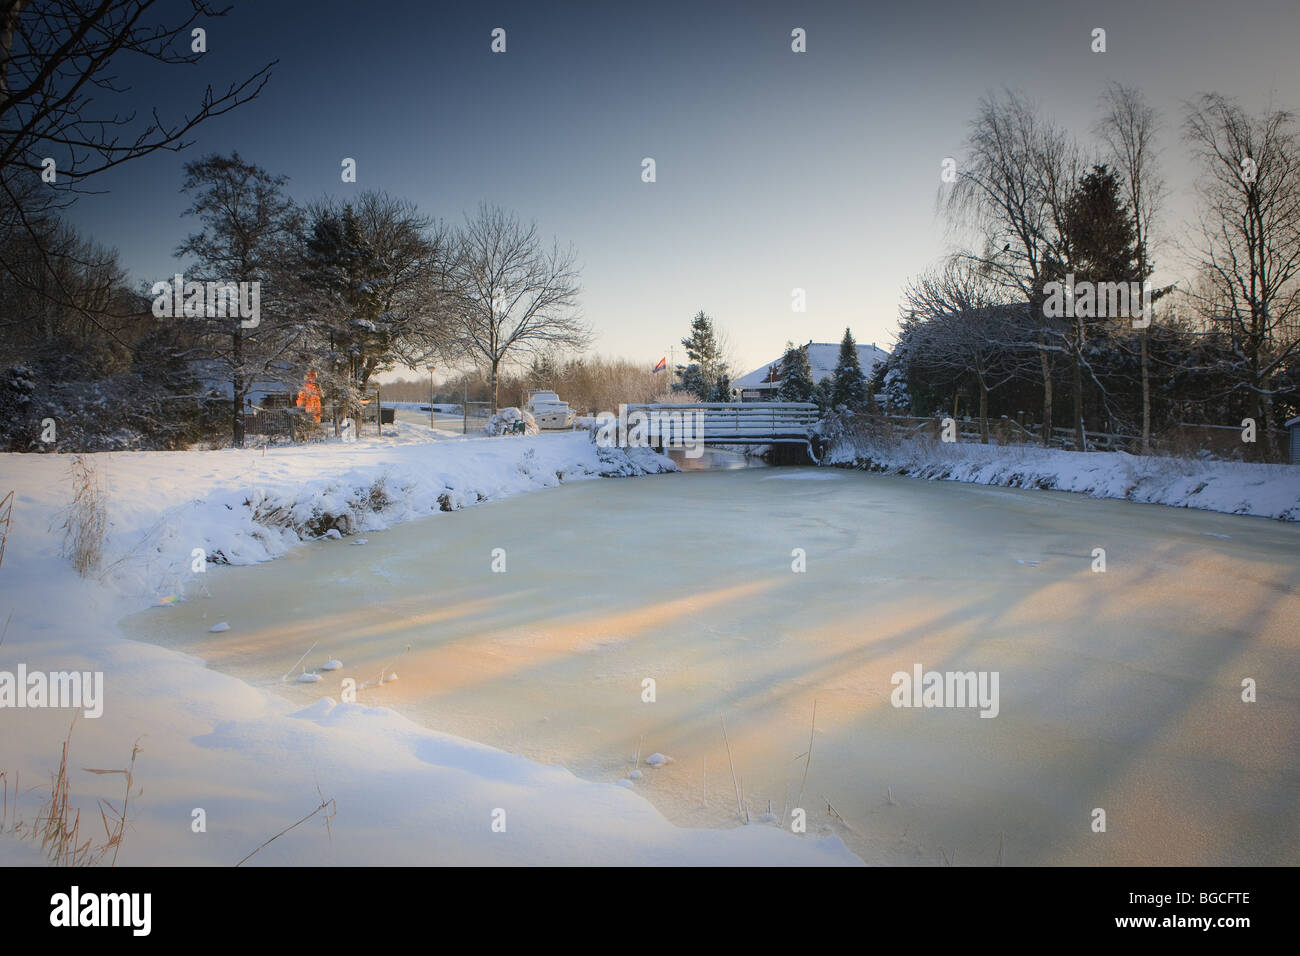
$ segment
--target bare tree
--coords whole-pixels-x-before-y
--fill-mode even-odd
[[[1010,295],[1030,303],[1030,312],[1040,323],[1036,337],[1043,394],[1043,444],[1050,442],[1053,407],[1051,353],[1066,350],[1059,342],[1048,341],[1054,333],[1043,319],[1045,273],[1053,261],[1068,261],[1068,251],[1061,248],[1060,224],[1064,209],[1082,163],[1076,146],[1064,133],[1040,117],[1035,108],[1019,94],[1007,92],[1000,97],[983,97],[969,128],[964,158],[959,164],[954,184],[938,198],[954,229],[974,231],[980,249],[964,253],[966,258]]]
[[[1017,378],[1023,371],[1024,341],[1028,330],[1024,303],[1006,303],[999,288],[961,256],[950,258],[939,270],[933,270],[910,282],[904,294],[904,309],[911,317],[912,366],[925,370],[950,373],[956,379],[972,376],[979,390],[979,414],[982,443],[989,443],[988,400],[991,391]]]
[[[190,14],[178,22],[160,22],[153,16],[156,0],[0,0],[0,166],[6,182],[19,170],[41,175],[46,157],[56,158],[59,179],[71,186],[105,170],[159,150],[180,150],[187,145],[185,137],[201,123],[256,97],[266,82],[273,62],[218,95],[209,84],[194,112],[170,123],[151,110],[140,120],[138,108],[124,115],[110,105],[130,89],[120,85],[114,71],[126,58],[145,59],[168,65],[196,64],[204,53],[193,49],[191,29],[209,18],[224,16],[230,8],[217,9],[204,0],[189,0]]]
[[[42,246],[53,254],[47,258],[25,238],[0,239],[8,269],[0,270],[0,339],[10,360],[24,360],[67,350],[71,341],[95,350],[105,362],[127,357],[140,323],[153,323],[139,297],[131,293],[116,253],[81,237],[74,228],[55,217],[41,220]]]
[[[1103,115],[1096,129],[1106,145],[1110,161],[1121,174],[1129,206],[1134,218],[1139,273],[1144,281],[1150,277],[1152,270],[1153,229],[1166,192],[1157,164],[1158,158],[1156,139],[1159,127],[1159,115],[1145,101],[1138,90],[1112,82],[1102,97]],[[1139,331],[1140,365],[1142,400],[1141,449],[1144,454],[1150,451],[1151,419],[1149,329],[1144,325]]]
[[[1251,393],[1265,458],[1277,455],[1268,429],[1272,421],[1273,398],[1284,386],[1274,381],[1300,357],[1300,148],[1292,112],[1272,109],[1252,118],[1238,104],[1217,94],[1205,94],[1188,107],[1184,133],[1201,166],[1198,227],[1193,254],[1195,265],[1205,284],[1198,303],[1204,317],[1230,334],[1241,386]]]
[[[556,240],[548,246],[541,241],[535,224],[523,225],[515,214],[482,203],[476,216],[469,217],[457,236],[456,258],[449,276],[453,299],[452,334],[458,350],[488,371],[493,413],[498,409],[500,368],[507,360],[539,353],[551,348],[580,349],[590,343],[590,331],[578,316],[579,274],[572,248],[562,248]]]
[[[420,212],[415,203],[380,191],[365,191],[356,199],[355,208],[362,234],[375,254],[377,268],[373,283],[382,320],[393,330],[393,357],[411,367],[427,365],[431,360],[447,358],[450,334],[449,313],[453,300],[447,291],[448,271],[452,267],[454,240],[447,226]]]
[[[158,13],[158,0],[0,0],[0,231],[0,267],[14,280],[79,312],[113,340],[117,334],[105,318],[128,319],[125,315],[105,317],[79,308],[77,291],[64,284],[57,257],[93,250],[71,250],[49,240],[56,232],[51,211],[72,201],[91,176],[160,150],[179,150],[190,144],[186,138],[198,125],[257,97],[269,77],[273,62],[218,94],[209,85],[192,112],[167,121],[155,109],[132,101],[117,72],[127,61],[148,61],[168,67],[196,64],[203,54],[193,49],[192,28],[229,12],[201,0],[189,0],[187,12],[178,17]],[[39,284],[32,284],[30,272],[14,267],[15,256],[34,254],[47,273]],[[111,265],[107,258],[73,261],[72,268],[102,269]]]

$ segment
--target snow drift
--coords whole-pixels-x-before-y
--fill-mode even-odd
[[[1294,466],[1131,455],[1123,452],[1084,453],[1024,446],[1007,446],[936,442],[923,439],[885,443],[841,439],[824,455],[823,463],[932,480],[946,480],[1019,488],[1067,491],[1098,497],[1300,521],[1300,467]]]

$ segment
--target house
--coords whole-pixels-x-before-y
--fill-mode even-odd
[[[1300,465],[1300,417],[1296,417],[1286,422],[1284,426],[1288,431],[1289,435],[1290,463]]]
[[[250,410],[262,407],[284,405],[286,396],[291,406],[302,381],[302,372],[296,367],[287,362],[276,362],[270,370],[255,376],[246,396],[246,403]],[[210,360],[191,360],[186,364],[198,380],[200,394],[214,394],[228,402],[233,398],[233,387],[227,368],[221,363]]]
[[[776,400],[780,381],[780,367],[784,356],[779,356],[774,360],[735,380],[732,384],[732,399],[744,402]],[[838,362],[840,343],[821,343],[809,342],[806,347],[815,385],[832,375]],[[871,378],[874,367],[888,357],[888,353],[872,344],[857,344],[859,362],[864,376]]]

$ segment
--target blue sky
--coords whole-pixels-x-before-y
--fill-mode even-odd
[[[175,116],[210,82],[216,85],[280,59],[261,98],[200,128],[190,151],[155,155],[104,176],[70,215],[92,238],[118,248],[134,279],[151,282],[176,271],[173,250],[195,223],[180,219],[182,163],[206,153],[234,151],[290,179],[289,192],[301,200],[376,187],[412,199],[430,214],[456,223],[482,199],[508,207],[576,248],[583,266],[583,314],[597,332],[594,350],[652,363],[685,334],[692,314],[705,309],[726,334],[741,373],[776,356],[786,341],[836,341],[848,325],[861,342],[891,343],[903,284],[948,250],[949,240],[934,213],[941,160],[956,155],[979,96],[1006,87],[1029,93],[1048,113],[1086,138],[1109,80],[1139,87],[1166,118],[1164,167],[1172,190],[1166,221],[1174,228],[1190,213],[1191,174],[1176,134],[1183,99],[1211,89],[1236,97],[1254,111],[1271,103],[1300,109],[1300,5],[1295,0],[946,3],[444,3],[236,1],[233,15],[208,25],[208,55],[187,71],[123,73],[141,100]],[[358,160],[357,184],[339,182],[342,157]],[[1093,27],[1107,29],[1107,53],[1088,50]],[[790,30],[807,30],[807,53],[790,52]],[[495,26],[508,31],[505,55],[488,49]],[[657,182],[641,182],[642,157],[656,159]],[[806,289],[807,312],[791,311],[791,289]],[[1181,275],[1170,251],[1162,278]]]

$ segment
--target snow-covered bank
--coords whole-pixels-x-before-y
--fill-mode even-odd
[[[194,548],[219,561],[247,564],[282,555],[308,537],[362,531],[576,479],[670,471],[673,465],[654,453],[597,449],[585,434],[433,441],[414,428],[398,428],[395,436],[349,444],[181,453],[118,453],[92,456],[109,499],[103,579],[83,581],[60,556],[60,526],[70,495],[66,456],[0,455],[0,490],[16,489],[13,521],[0,574],[0,620],[12,613],[0,652],[0,670],[103,672],[103,717],[77,719],[69,757],[73,805],[83,810],[83,836],[99,836],[98,797],[121,802],[121,778],[78,769],[124,767],[137,740],[141,746],[128,829],[117,864],[232,864],[316,807],[322,793],[338,806],[327,833],[320,815],[269,844],[250,861],[262,864],[859,864],[838,838],[802,839],[765,825],[729,830],[689,830],[672,826],[640,795],[418,726],[387,708],[371,706],[363,690],[354,705],[324,698],[304,710],[273,692],[210,670],[194,657],[128,639],[114,622],[145,604],[198,596],[204,581],[219,581],[220,567],[193,572]],[[35,820],[74,711],[67,708],[0,708],[0,766],[8,791],[8,823]],[[36,863],[31,844],[0,836],[0,863]]]
[[[1122,452],[1083,453],[1023,446],[1006,446],[938,442],[921,439],[887,444],[841,441],[831,447],[822,463],[932,480],[947,480],[1009,487],[1065,491],[1098,497],[1300,521],[1300,466],[1133,456]]]
[[[91,457],[109,501],[103,578],[113,590],[132,596],[161,598],[181,594],[194,580],[192,551],[202,549],[210,563],[243,565],[276,558],[307,539],[379,530],[404,521],[579,479],[644,475],[676,470],[672,461],[647,449],[600,449],[583,432],[524,439],[437,439],[418,426],[402,425],[381,439],[220,451],[111,453]],[[15,514],[49,517],[47,532],[60,524],[71,493],[66,477],[67,456],[7,455],[0,457],[0,486],[17,488]],[[54,533],[42,533],[33,541],[19,535],[11,544],[29,559],[55,560],[62,540]]]

